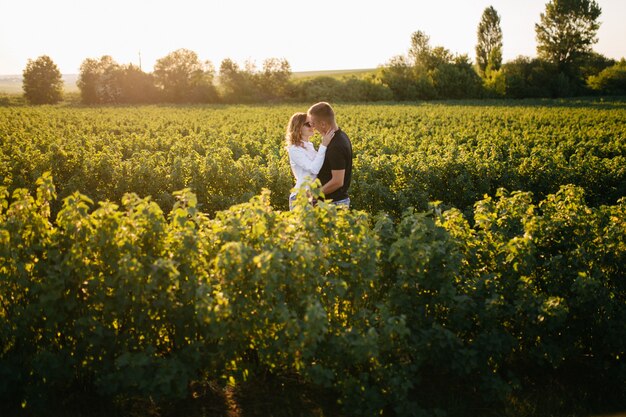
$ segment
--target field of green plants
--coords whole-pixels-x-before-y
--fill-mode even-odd
[[[337,105],[339,123],[352,139],[355,155],[351,197],[354,207],[372,213],[384,211],[397,216],[410,206],[425,210],[429,201],[441,200],[445,208],[456,207],[467,212],[485,194],[493,195],[498,189],[533,191],[535,202],[558,190],[560,185],[571,184],[582,186],[591,205],[613,204],[626,193],[626,129],[624,122],[626,102],[574,105],[523,105],[511,101],[497,104],[455,105],[430,104],[416,105]],[[175,203],[174,192],[188,186],[196,193],[200,210],[212,215],[237,203],[245,202],[265,188],[270,189],[273,208],[286,209],[288,193],[293,182],[284,145],[284,131],[287,120],[294,111],[306,111],[306,106],[112,107],[97,108],[51,107],[0,107],[0,180],[9,190],[24,187],[33,191],[36,178],[51,170],[60,199],[80,190],[95,201],[106,200],[120,202],[126,192],[135,192],[142,196],[151,196],[166,213]],[[55,213],[61,205],[59,201],[52,204]]]
[[[294,212],[285,211],[293,180],[283,139],[286,122],[301,106],[0,107],[0,415],[64,415],[146,413],[153,415],[481,416],[580,415],[626,410],[626,121],[626,102],[573,101],[490,101],[418,104],[336,105],[338,123],[353,141],[352,211],[323,203],[311,208],[302,195]]]

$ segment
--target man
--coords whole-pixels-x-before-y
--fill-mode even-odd
[[[333,204],[349,208],[350,202],[348,191],[351,180],[353,154],[350,140],[346,134],[337,125],[334,112],[331,106],[326,102],[321,102],[311,106],[307,113],[307,120],[313,128],[323,135],[332,130],[336,132],[327,148],[325,158],[317,177],[320,181],[322,185],[322,191],[327,199],[331,199]]]

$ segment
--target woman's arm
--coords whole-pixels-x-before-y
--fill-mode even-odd
[[[334,136],[336,129],[330,129],[323,137],[315,158],[311,161],[305,154],[305,149],[294,146],[290,146],[288,150],[290,161],[296,165],[297,165],[316,175],[318,174],[323,164],[327,148]]]
[[[314,159],[312,160],[307,157],[303,148],[299,148],[295,146],[290,146],[288,150],[290,161],[292,163],[303,168],[308,171],[316,175],[318,174],[323,164],[327,147],[321,144]]]

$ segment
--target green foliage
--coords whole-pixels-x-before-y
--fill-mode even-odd
[[[587,81],[589,87],[593,90],[602,94],[617,95],[626,95],[626,60],[623,59],[614,65],[603,70],[597,75],[589,77]]]
[[[565,91],[562,85],[570,80],[563,74],[558,72],[557,66],[547,61],[536,58],[532,58],[520,56],[515,59],[504,64],[502,68],[502,74],[504,78],[504,92],[505,96],[513,98],[546,97],[561,97],[570,95],[571,91]]]
[[[221,62],[218,78],[210,61],[201,62],[195,52],[187,49],[179,49],[158,60],[153,73],[146,73],[133,64],[121,65],[106,55],[98,59],[88,58],[82,62],[78,83],[82,104],[154,103],[267,103],[315,101],[354,102],[396,101],[493,97],[523,98],[530,97],[564,97],[587,94],[599,91],[587,81],[616,62],[586,48],[571,53],[566,64],[553,62],[549,59],[519,57],[501,65],[502,36],[497,12],[491,7],[486,9],[478,29],[477,61],[474,65],[467,55],[455,55],[442,46],[431,47],[429,37],[422,31],[413,32],[407,55],[394,56],[376,71],[338,76],[318,75],[294,79],[289,62],[284,59],[270,58],[265,60],[261,69],[257,69],[253,62],[247,61],[243,67],[228,58]],[[0,106],[15,105],[15,101],[0,97]],[[29,90],[34,94],[40,88],[34,86]]]
[[[116,81],[122,94],[119,98],[119,103],[152,103],[158,101],[160,97],[159,91],[156,86],[153,74],[144,72],[138,67],[132,64],[120,66]]]
[[[535,29],[537,41],[537,50],[538,56],[558,66],[559,71],[567,70],[569,66],[582,55],[591,51],[591,46],[597,42],[596,35],[600,25],[598,19],[601,13],[601,8],[595,0],[551,0],[546,5],[545,12],[540,14],[540,23],[535,24]]]
[[[429,70],[429,74],[432,80],[437,93],[440,98],[454,99],[473,98],[481,97],[483,91],[481,79],[475,71],[467,55],[460,55],[455,57],[450,61]]]
[[[407,57],[403,56],[395,56],[380,70],[380,78],[383,84],[389,88],[393,94],[393,98],[399,101],[423,99],[432,99],[437,95],[432,80],[422,71],[417,73]]]
[[[396,218],[409,206],[426,209],[429,201],[441,201],[447,207],[454,206],[467,213],[485,193],[494,194],[498,188],[532,191],[537,201],[558,190],[561,184],[570,183],[584,187],[590,205],[614,204],[626,191],[623,103],[584,104],[577,108],[565,105],[535,106],[531,103],[504,102],[493,106],[464,104],[380,105],[336,105],[338,123],[352,138],[354,153],[354,171],[350,194],[353,206],[372,212],[384,211]],[[245,202],[265,188],[273,192],[273,207],[286,210],[293,179],[284,145],[284,128],[288,115],[307,108],[302,105],[265,106],[62,108],[0,108],[0,137],[11,138],[0,143],[0,182],[11,190],[27,187],[34,192],[34,180],[48,169],[53,172],[61,200],[76,191],[89,194],[94,201],[107,200],[121,204],[124,193],[135,192],[142,197],[149,196],[168,214],[175,202],[174,191],[189,187],[196,193],[201,210],[211,215],[234,204]],[[60,201],[52,204],[53,214],[61,209]]]
[[[482,82],[466,55],[453,55],[446,49],[442,47],[430,47],[429,38],[424,32],[418,31],[412,35],[408,56],[397,56],[391,59],[389,63],[384,66],[381,72],[381,82],[393,92],[395,100],[410,100],[440,98],[455,99],[480,97],[483,91]]]
[[[126,65],[121,65],[114,61],[112,57],[105,55],[98,60],[89,58],[81,63],[79,78],[77,84],[80,90],[81,100],[84,104],[129,103],[147,103],[156,101],[158,97],[158,92],[155,86],[155,82],[152,74],[148,74],[132,64]]]
[[[209,61],[202,63],[195,52],[187,49],[182,48],[168,54],[165,57],[158,59],[154,67],[154,77],[157,87],[161,89],[162,94],[167,102],[215,102],[217,99],[217,93],[213,83],[215,69]]]
[[[117,80],[116,74],[120,66],[114,61],[112,57],[105,55],[98,60],[96,59],[88,58],[83,61],[80,68],[79,78],[77,84],[80,90],[82,102],[86,104],[107,103],[116,102],[119,98],[121,92],[116,82]]]
[[[285,59],[269,58],[264,61],[261,72],[257,75],[258,81],[257,81],[262,101],[266,102],[271,101],[283,100],[288,96],[290,85],[290,81],[292,74],[289,62]]]
[[[48,56],[44,55],[34,60],[29,59],[26,67],[23,72],[23,84],[24,96],[29,103],[34,104],[53,104],[57,103],[62,99],[63,83],[60,71],[54,62]]]
[[[489,70],[485,75],[484,81],[484,85],[486,96],[493,97],[505,97],[507,90],[507,78],[504,70],[501,68],[498,70]]]
[[[491,6],[484,10],[479,23],[477,31],[476,62],[479,74],[484,78],[490,71],[496,71],[501,67],[502,61],[502,31],[500,25],[500,17],[494,8]]]
[[[531,193],[499,191],[478,201],[468,219],[457,209],[444,210],[436,203],[423,211],[405,209],[397,223],[384,214],[373,217],[362,211],[345,210],[323,202],[312,208],[301,191],[294,212],[273,210],[267,190],[210,218],[199,209],[197,197],[186,188],[173,194],[176,202],[168,216],[150,199],[127,193],[120,204],[93,201],[79,192],[66,197],[56,218],[50,214],[57,195],[49,172],[38,179],[36,191],[0,189],[0,396],[2,413],[55,414],[78,401],[85,391],[100,402],[126,398],[154,398],[157,403],[186,396],[191,383],[205,378],[226,385],[252,381],[266,375],[300,375],[306,383],[334,391],[345,415],[452,416],[486,408],[516,414],[514,399],[549,376],[568,389],[569,396],[593,395],[605,409],[623,404],[626,394],[623,388],[626,288],[623,281],[626,249],[626,198],[611,206],[587,207],[580,187],[564,186],[535,205]],[[586,382],[572,381],[566,375],[584,375]],[[312,192],[319,196],[318,182]]]
[[[297,82],[294,87],[294,95],[297,100],[304,102],[315,102],[319,101],[340,102],[354,102],[375,101],[390,100],[394,97],[391,89],[381,83],[376,75],[369,75],[365,77],[360,77],[352,76],[339,78],[327,76],[319,76]]]
[[[599,53],[595,52],[590,52],[580,56],[576,63],[578,66],[578,74],[583,80],[587,80],[589,77],[598,75],[601,71],[618,63],[618,62]]]
[[[326,76],[319,76],[314,78],[300,82],[297,87],[300,91],[299,96],[301,96],[303,101],[313,102],[320,101],[335,102],[342,98],[342,94],[341,90],[344,83],[340,80],[334,77]]]
[[[219,75],[219,81],[222,99],[228,103],[245,103],[283,101],[289,98],[292,91],[290,63],[284,59],[271,58],[264,61],[262,70],[258,71],[253,62],[246,62],[245,68],[240,68],[238,64],[230,59],[223,60],[220,66]]]

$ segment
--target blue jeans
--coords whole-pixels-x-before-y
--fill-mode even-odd
[[[340,207],[342,207],[349,208],[350,204],[350,199],[348,196],[348,198],[341,200],[332,201],[332,204],[334,204]]]
[[[350,199],[349,197],[347,198],[342,200],[332,201],[331,204],[334,204],[340,207],[342,207],[349,208],[350,204]],[[294,203],[296,199],[297,194],[296,193],[292,193],[289,197],[289,211],[293,210],[294,206]]]
[[[294,206],[294,203],[296,199],[297,194],[295,193],[291,193],[289,197],[289,209],[290,211],[293,210]]]

